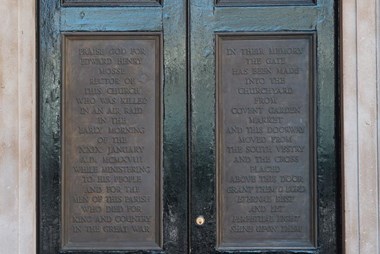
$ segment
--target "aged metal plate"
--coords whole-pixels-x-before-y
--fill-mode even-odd
[[[217,94],[218,198],[218,246],[223,249],[242,249],[247,248],[270,249],[297,249],[314,248],[316,240],[315,211],[316,207],[315,188],[315,164],[314,69],[315,63],[313,34],[257,34],[219,35],[217,41]]]
[[[161,0],[113,0],[109,1],[105,0],[62,0],[62,5],[67,6],[124,6],[122,5],[131,6],[151,6],[160,5]]]
[[[63,249],[117,250],[122,249],[159,249],[161,245],[161,147],[161,84],[161,63],[160,34],[77,34],[73,33],[64,35],[63,92],[63,162],[62,205]]]
[[[216,0],[216,5],[219,6],[246,6],[265,5],[302,5],[315,4],[317,0],[235,0]]]

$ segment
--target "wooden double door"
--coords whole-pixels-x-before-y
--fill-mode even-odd
[[[39,253],[273,253],[339,253],[340,246],[337,98],[337,53],[336,23],[337,3],[332,0],[60,0],[40,0],[39,5],[39,222]]]

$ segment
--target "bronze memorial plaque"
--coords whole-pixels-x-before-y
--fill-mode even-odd
[[[246,6],[265,5],[306,5],[315,4],[317,0],[216,0],[216,5],[219,6]]]
[[[64,35],[63,92],[63,144],[62,207],[63,249],[119,250],[128,249],[160,249],[161,243],[161,90],[161,37],[157,34],[104,34],[71,33]]]
[[[62,4],[65,6],[122,6],[126,5],[126,6],[130,5],[137,6],[151,6],[160,5],[161,0],[62,0]]]
[[[217,87],[218,207],[218,246],[222,249],[242,249],[246,248],[269,249],[297,249],[314,248],[316,240],[315,156],[315,133],[314,100],[315,74],[314,34],[282,33],[280,34],[239,34],[233,35],[223,34],[217,35],[217,80]]]

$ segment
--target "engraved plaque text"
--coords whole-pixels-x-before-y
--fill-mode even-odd
[[[161,239],[161,222],[160,143],[161,102],[160,95],[160,36],[152,34],[66,34],[64,38],[63,95],[63,210],[63,249],[98,249],[102,250],[125,249],[159,249]]]
[[[218,151],[218,233],[219,248],[236,249],[252,248],[263,249],[289,249],[312,248],[315,242],[315,191],[314,96],[314,40],[312,34],[300,34],[244,35],[218,35],[217,137]]]

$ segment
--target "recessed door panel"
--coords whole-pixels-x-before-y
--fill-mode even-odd
[[[232,0],[216,0],[216,4],[220,6],[245,6],[270,5],[289,5],[287,6],[296,5],[306,5],[315,4],[314,0],[236,0],[238,1]]]
[[[159,5],[161,1],[157,0],[114,0],[110,1],[102,0],[62,0],[62,4],[66,6],[152,6]]]
[[[99,35],[74,33],[64,35],[63,102],[62,191],[63,249],[110,249],[114,248],[131,249],[135,248],[148,249],[160,248],[162,232],[161,223],[162,204],[161,185],[161,98],[161,81],[160,35],[130,34]]]
[[[314,89],[315,85],[313,56],[315,52],[313,34],[279,34],[217,34],[217,161],[217,182],[219,187],[217,191],[218,236],[219,248],[227,249],[235,247],[240,249],[255,248],[281,249],[296,248],[311,248],[315,246],[316,217],[315,212],[315,151]]]

